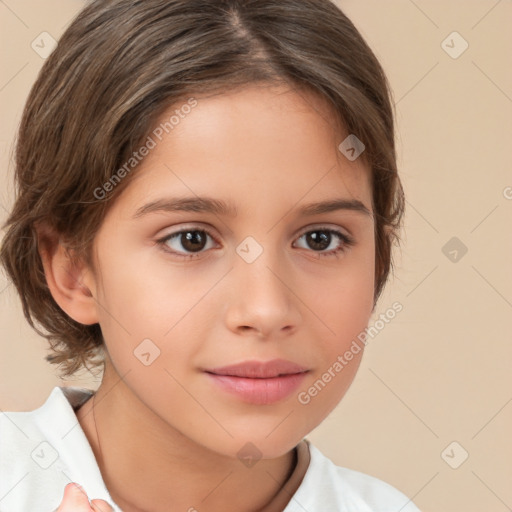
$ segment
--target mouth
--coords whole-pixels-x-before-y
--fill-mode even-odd
[[[244,402],[255,405],[269,405],[286,399],[296,390],[303,381],[309,370],[302,366],[292,362],[283,360],[275,360],[267,362],[249,361],[240,364],[205,370],[206,374],[218,388]]]
[[[248,361],[233,365],[204,370],[208,373],[219,375],[258,379],[256,378],[265,379],[283,376],[303,373],[309,371],[307,368],[293,362],[282,359],[275,359],[267,362],[253,361]]]

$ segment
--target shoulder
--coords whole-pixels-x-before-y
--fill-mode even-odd
[[[296,496],[302,506],[311,511],[334,510],[341,512],[351,512],[355,509],[359,512],[394,512],[399,510],[403,512],[420,512],[411,500],[403,493],[389,484],[373,476],[347,468],[336,465],[317,448],[307,440],[310,450],[310,465]],[[285,512],[291,512],[295,510],[293,506]]]
[[[64,388],[55,387],[44,404],[37,409],[26,412],[1,412],[0,417],[0,496],[2,508],[9,511],[36,510],[42,499],[46,503],[56,503],[55,509],[60,502],[64,486],[70,481],[69,460],[74,454],[69,452],[72,445],[65,441],[66,434],[75,441],[80,440],[81,431],[72,407],[72,402],[68,401]],[[80,452],[80,444],[73,444]]]

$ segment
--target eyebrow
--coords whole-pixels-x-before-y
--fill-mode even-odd
[[[165,198],[152,201],[138,208],[132,218],[137,219],[151,213],[164,212],[175,212],[180,211],[210,213],[220,215],[235,217],[238,213],[236,206],[230,203],[220,200],[207,197],[186,197],[182,198]],[[310,203],[298,209],[299,215],[309,216],[341,210],[346,210],[358,212],[371,217],[372,213],[361,201],[353,199],[336,199],[338,198],[325,201]]]

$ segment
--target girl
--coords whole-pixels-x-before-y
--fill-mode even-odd
[[[396,167],[393,114],[388,83],[379,63],[350,20],[329,0],[96,0],[89,3],[64,34],[43,67],[27,101],[17,141],[16,164],[17,195],[1,250],[1,261],[18,289],[27,319],[51,344],[50,362],[59,365],[64,377],[83,367],[104,370],[98,391],[56,386],[43,407],[28,413],[11,413],[0,418],[0,508],[9,512],[28,511],[281,511],[418,511],[407,497],[382,480],[334,464],[305,438],[337,405],[352,383],[363,354],[365,329],[391,269],[391,248],[398,235],[404,200]]]

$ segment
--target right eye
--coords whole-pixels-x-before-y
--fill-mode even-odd
[[[184,229],[165,236],[157,241],[162,245],[164,250],[180,257],[189,258],[198,257],[195,255],[202,252],[215,246],[215,240],[209,232],[203,229]]]

